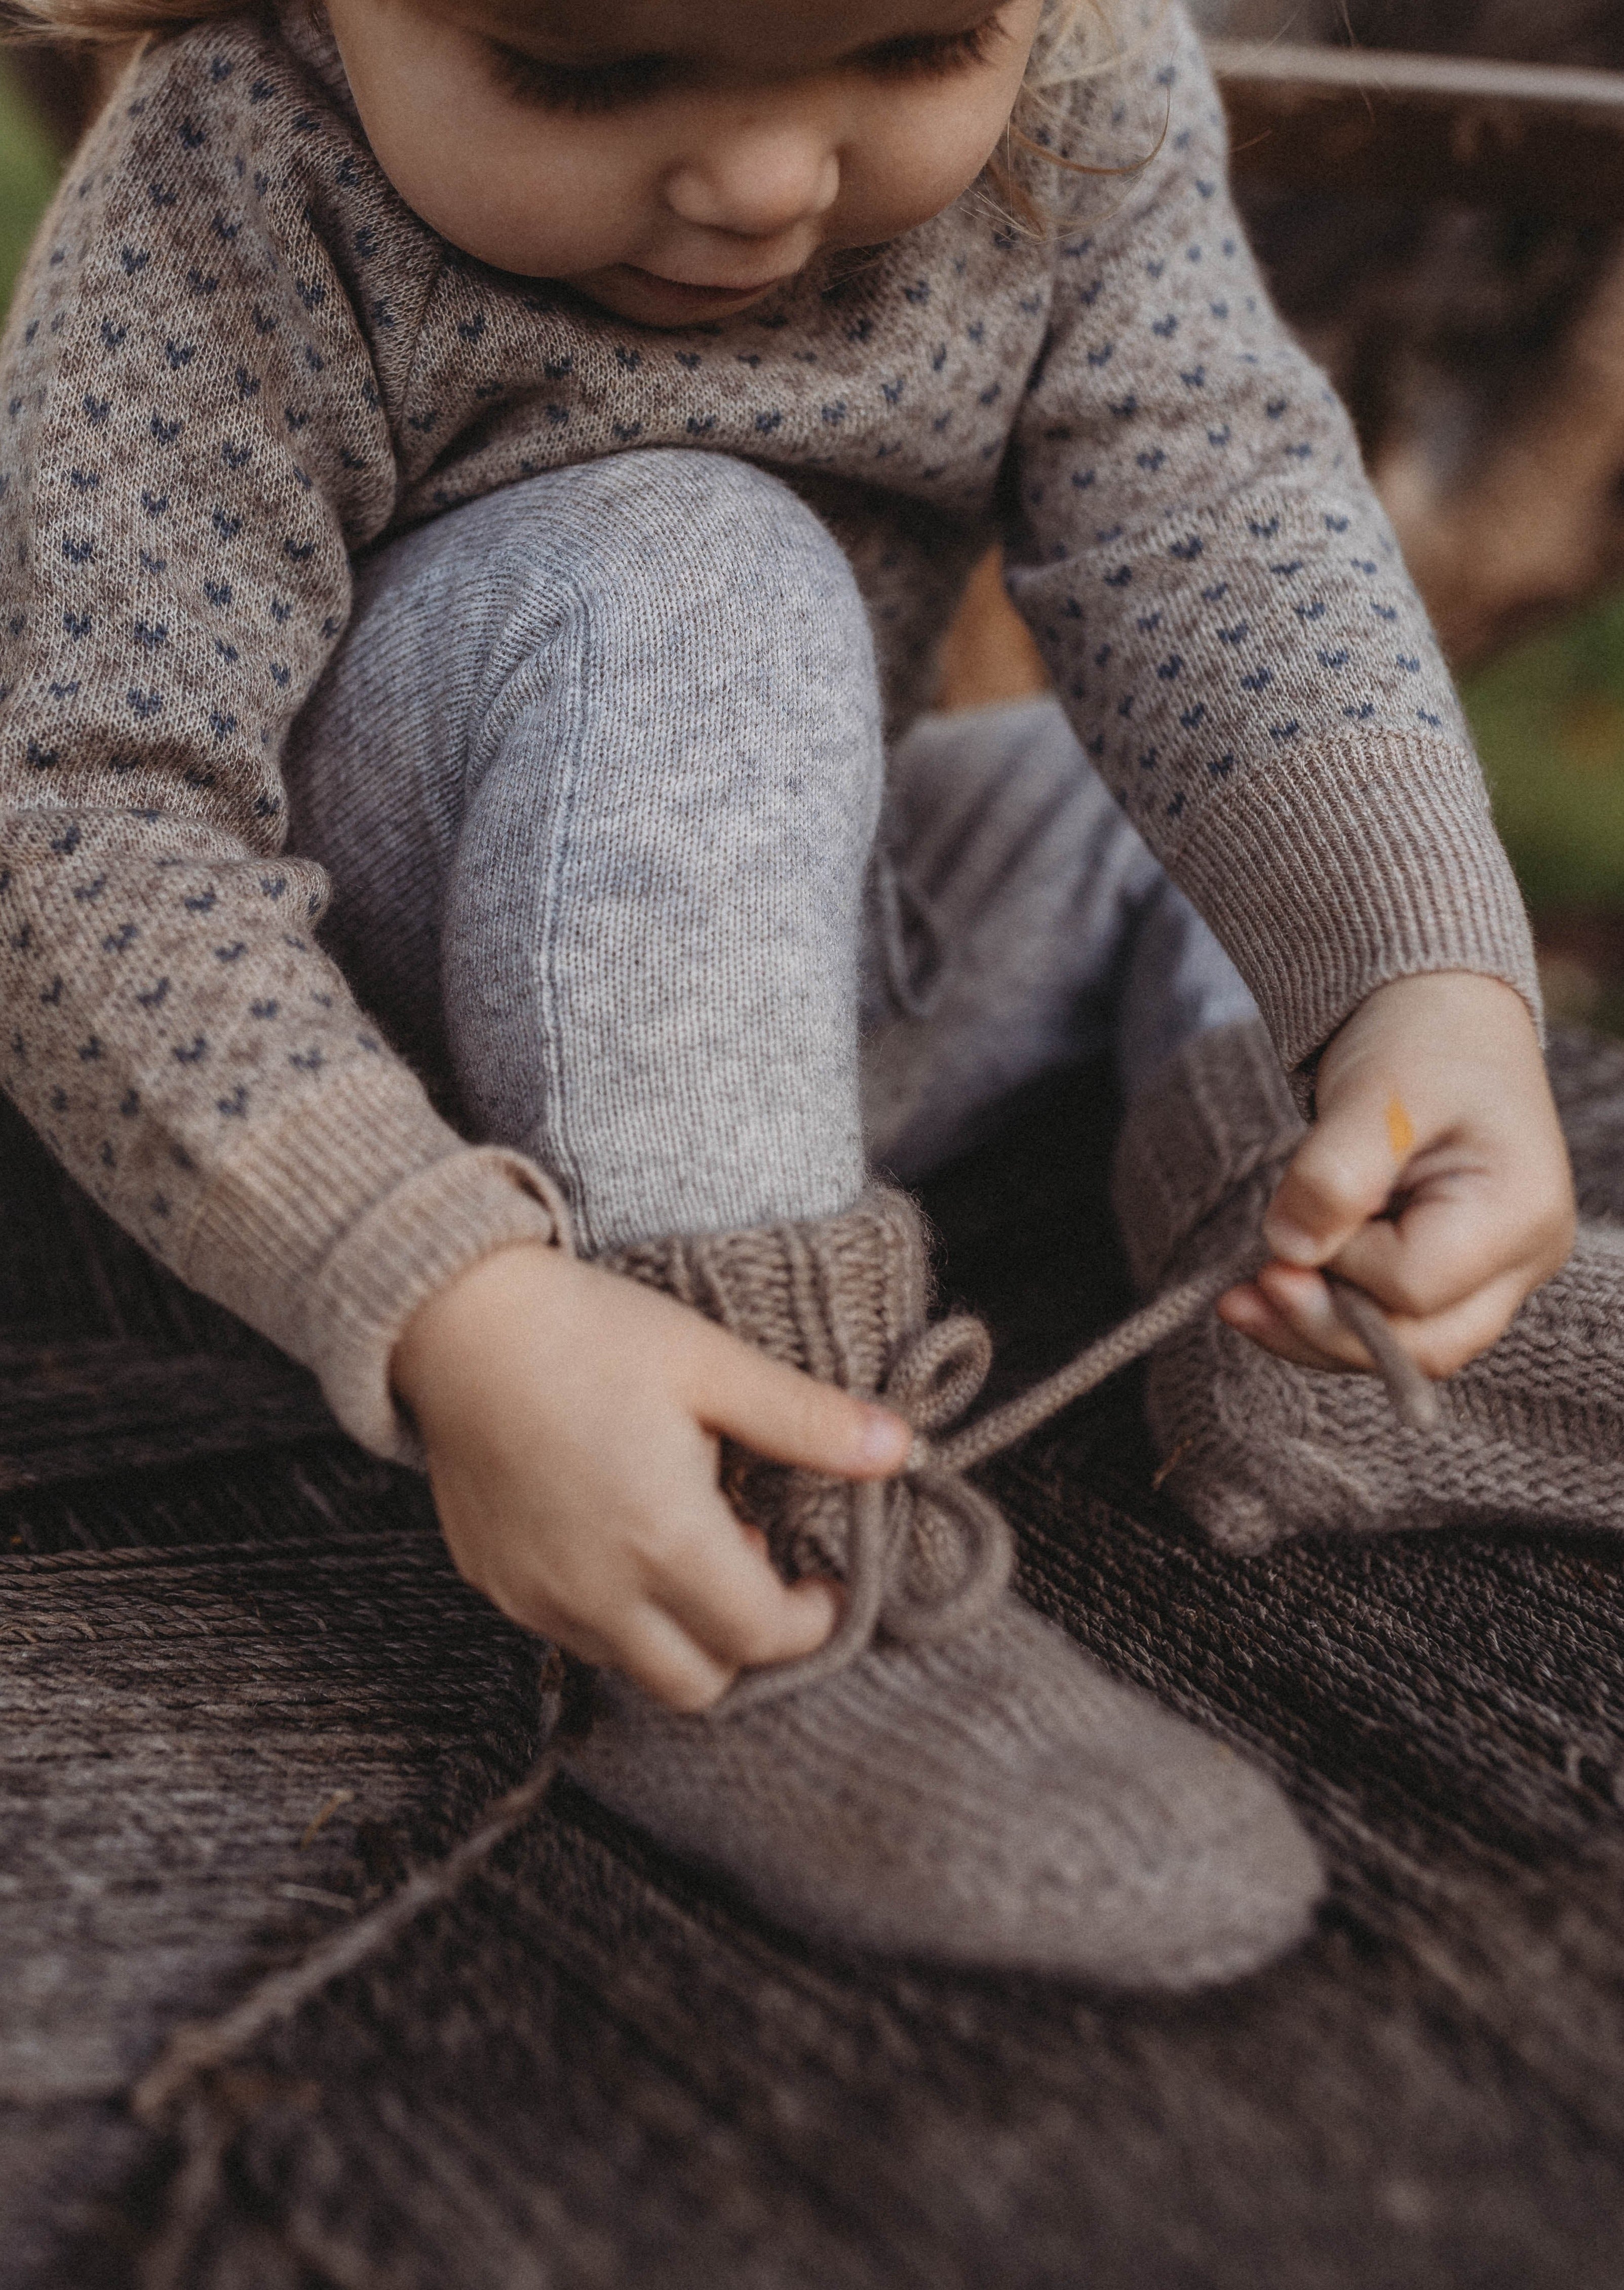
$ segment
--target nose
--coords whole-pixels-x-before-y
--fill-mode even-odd
[[[838,151],[826,136],[780,122],[746,122],[707,148],[684,156],[666,179],[664,192],[667,205],[683,222],[750,239],[773,239],[828,212],[839,194],[840,174]]]

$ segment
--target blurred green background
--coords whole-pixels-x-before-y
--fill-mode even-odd
[[[1624,597],[1620,595],[1529,641],[1468,678],[1464,694],[1488,774],[1501,831],[1540,925],[1548,990],[1557,1014],[1586,1018],[1624,1033]],[[31,110],[4,54],[0,52],[0,309],[4,308],[34,227],[51,194],[58,165],[52,139]]]
[[[1467,679],[1463,694],[1486,769],[1500,829],[1536,920],[1547,998],[1554,1016],[1577,1018],[1624,1035],[1624,596],[1614,596],[1516,646]]]
[[[22,95],[13,72],[0,55],[0,309],[4,308],[38,218],[49,198],[55,181],[58,163],[52,141]]]

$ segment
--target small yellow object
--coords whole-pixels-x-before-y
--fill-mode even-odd
[[[325,1825],[341,1807],[355,1801],[356,1793],[353,1789],[340,1788],[332,1791],[308,1823],[298,1842],[298,1850],[306,1850]]]
[[[1410,1117],[1396,1093],[1390,1098],[1386,1109],[1386,1118],[1390,1144],[1396,1161],[1402,1165],[1408,1157],[1416,1144],[1415,1133]]]

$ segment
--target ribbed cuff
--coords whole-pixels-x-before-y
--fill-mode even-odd
[[[1395,733],[1259,766],[1248,780],[1245,801],[1212,804],[1177,857],[1180,887],[1211,919],[1257,1001],[1286,1069],[1311,1059],[1375,989],[1405,976],[1455,970],[1494,976],[1520,993],[1539,1026],[1541,1010],[1529,922],[1509,864],[1495,834],[1479,767],[1468,749]]]
[[[366,1214],[333,1250],[311,1295],[307,1318],[311,1357],[336,1416],[360,1443],[389,1460],[421,1466],[420,1445],[393,1397],[388,1375],[395,1346],[417,1308],[472,1264],[500,1247],[529,1242],[567,1247],[568,1225],[562,1200],[543,1173],[524,1157],[503,1148],[463,1148],[407,1179]]]
[[[252,1135],[215,1181],[188,1234],[181,1276],[249,1322],[318,1375],[329,1404],[345,1429],[379,1456],[420,1465],[420,1448],[389,1390],[389,1365],[396,1342],[417,1308],[469,1266],[498,1248],[527,1241],[569,1247],[568,1212],[550,1179],[524,1156],[500,1147],[469,1147],[432,1109],[420,1086],[404,1066],[387,1060],[336,1075],[263,1135]]]

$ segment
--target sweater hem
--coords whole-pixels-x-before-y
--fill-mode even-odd
[[[260,1136],[251,1137],[219,1173],[193,1223],[179,1270],[188,1283],[238,1314],[316,1374],[342,1428],[385,1460],[421,1465],[420,1448],[389,1391],[389,1362],[397,1339],[418,1306],[475,1262],[500,1247],[526,1242],[569,1247],[569,1214],[556,1185],[526,1157],[501,1147],[468,1145],[433,1111],[414,1076],[391,1060],[369,1071],[332,1078]]]
[[[1222,917],[1220,935],[1258,1004],[1287,1072],[1300,1072],[1376,989],[1409,975],[1457,970],[1495,977],[1519,993],[1542,1031],[1542,1013],[1532,938],[1519,888],[1493,829],[1480,770],[1469,749],[1396,733],[1334,750],[1316,749],[1311,775],[1298,757],[1261,765],[1249,776],[1246,805],[1216,806],[1200,821],[1178,858],[1180,885],[1209,917]],[[1404,781],[1404,802],[1392,800],[1396,779]],[[1333,810],[1326,800],[1328,787],[1342,798]]]

